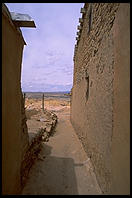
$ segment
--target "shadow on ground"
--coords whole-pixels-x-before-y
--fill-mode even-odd
[[[75,165],[77,166],[81,166],[81,164],[74,164],[74,160],[72,158],[68,158],[53,156],[51,156],[51,153],[52,147],[49,146],[43,143],[43,147],[40,153],[41,157],[45,160],[39,160],[35,163],[30,172],[29,177],[29,178],[25,187],[22,194],[33,195],[76,195],[78,194],[76,178],[74,167]]]

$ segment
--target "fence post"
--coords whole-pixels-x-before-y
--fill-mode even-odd
[[[24,107],[25,109],[25,101],[26,93],[24,93],[23,96]]]
[[[44,113],[44,93],[42,96],[42,109]]]

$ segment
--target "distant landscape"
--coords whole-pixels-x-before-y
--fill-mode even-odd
[[[62,99],[66,100],[70,100],[70,96],[68,95],[64,95],[69,93],[69,91],[65,91],[65,92],[23,92],[24,95],[24,93],[27,95],[24,97],[28,98],[37,99],[41,99],[43,94],[44,94],[45,101],[47,99],[60,99],[64,100]]]

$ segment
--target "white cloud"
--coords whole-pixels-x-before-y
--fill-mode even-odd
[[[51,90],[53,86],[56,90],[55,85],[60,89],[64,89],[64,85],[65,86],[72,84],[73,76],[72,78],[73,72],[73,56],[75,41],[76,34],[77,30],[76,28],[78,24],[78,19],[81,15],[80,13],[80,9],[83,5],[83,3],[69,3],[71,4],[65,3],[37,3],[33,4],[27,3],[6,3],[10,11],[18,12],[28,14],[34,19],[37,28],[21,28],[23,33],[24,38],[27,44],[24,48],[22,68],[22,86],[26,88],[27,85],[28,89],[31,85],[37,89],[37,87],[42,89],[43,87],[41,83],[46,85]],[[63,84],[63,87],[59,86]],[[51,86],[47,85],[53,85]]]

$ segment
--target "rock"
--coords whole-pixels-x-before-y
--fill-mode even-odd
[[[45,141],[46,140],[48,136],[42,136],[42,141]]]
[[[42,136],[42,141],[45,141],[46,139],[46,137]]]
[[[46,132],[50,133],[51,132],[52,124],[52,122],[50,126],[49,124],[46,128]]]
[[[38,155],[38,159],[43,161],[45,157],[39,154]]]
[[[45,120],[46,119],[40,118],[40,122],[44,122]]]
[[[44,122],[50,122],[50,120],[45,118],[40,118],[39,121]]]
[[[54,127],[56,123],[56,120],[53,120],[52,123],[53,128]]]
[[[62,106],[67,106],[64,104],[59,104]]]
[[[39,133],[44,134],[46,130],[46,127],[42,128],[44,127],[40,127],[38,131]]]
[[[42,137],[47,137],[48,136],[47,133],[44,133]]]
[[[45,138],[47,139],[44,141],[48,142],[49,140],[49,138]]]
[[[29,125],[28,129],[29,139],[29,145],[27,149],[27,151],[23,159],[22,174],[23,181],[25,178],[24,179],[25,174],[29,175],[27,174],[29,173],[25,173],[25,168],[26,166],[28,171],[29,171],[31,167],[35,160],[35,159],[39,158],[38,159],[43,161],[45,157],[45,156],[40,155],[39,153],[41,149],[41,143],[42,141],[47,142],[49,141],[50,132],[52,132],[52,128],[53,130],[55,126],[57,121],[57,116],[52,112],[50,112],[46,110],[43,112],[38,112],[32,113],[32,110],[36,111],[33,109],[33,105],[29,105],[29,110],[28,108],[27,113],[31,114],[30,116],[32,120],[32,121],[35,125],[34,121],[46,122],[45,124],[43,123],[40,125],[42,126],[34,129],[33,127]],[[40,124],[36,122],[38,125]],[[24,117],[23,119],[25,119]]]

